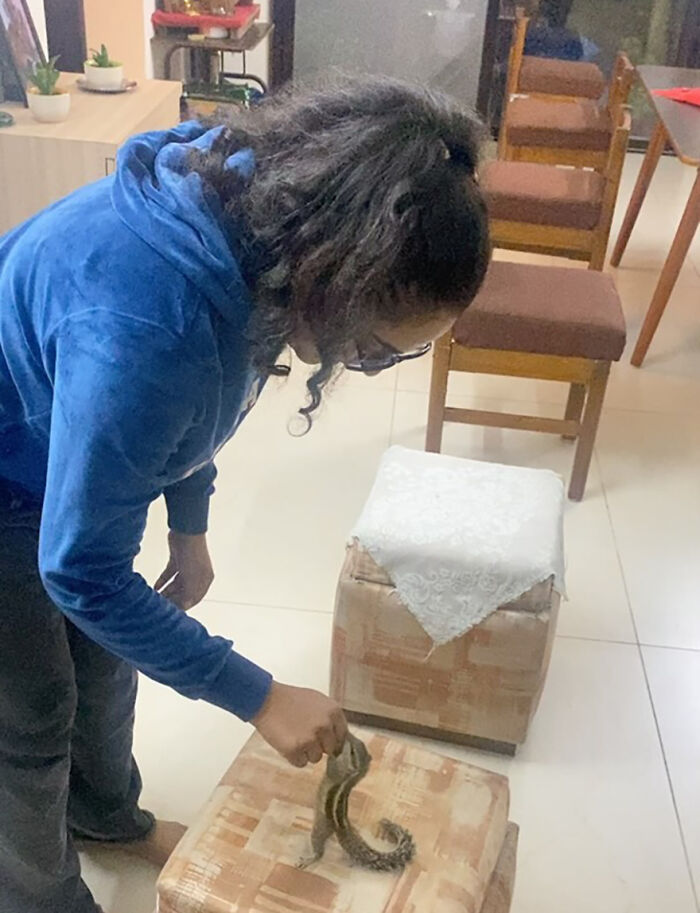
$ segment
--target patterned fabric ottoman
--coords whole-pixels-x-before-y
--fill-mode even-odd
[[[356,543],[348,548],[338,587],[333,633],[330,695],[342,705],[350,720],[511,754],[524,741],[543,688],[555,633],[559,599],[551,579],[539,584],[510,604],[504,605],[464,635],[438,648],[403,604],[386,572]]]
[[[295,867],[300,857],[308,854],[316,791],[325,765],[299,770],[290,766],[255,734],[224,777],[199,819],[188,831],[162,872],[158,884],[158,913],[460,913],[508,913],[512,899],[517,843],[517,826],[508,821],[509,794],[507,778],[398,741],[360,732],[374,758],[370,772],[351,794],[350,817],[356,827],[372,841],[378,819],[388,816],[411,830],[417,844],[416,856],[403,873],[375,873],[351,865],[334,839],[328,842],[324,858],[305,871]]]
[[[563,581],[563,484],[552,472],[488,464],[391,447],[383,459],[375,485],[353,534],[338,584],[333,632],[330,692],[352,721],[512,753],[525,738],[543,687],[552,648]]]

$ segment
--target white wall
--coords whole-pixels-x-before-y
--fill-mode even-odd
[[[145,72],[146,78],[152,78],[153,74],[153,68],[150,44],[150,40],[153,35],[153,28],[151,22],[151,16],[155,9],[155,4],[154,0],[143,0],[144,27],[145,45]]]
[[[43,0],[27,0],[28,6],[36,29],[45,54],[47,51],[47,43],[45,17],[44,6]],[[58,65],[60,66],[60,61]]]
[[[247,67],[248,71],[257,75],[267,82],[269,78],[269,38],[252,52],[247,55]],[[269,21],[269,0],[255,0],[261,7],[261,11],[259,21],[265,22]],[[230,62],[231,70],[235,66],[239,71],[241,67],[241,59],[240,55],[235,55]]]

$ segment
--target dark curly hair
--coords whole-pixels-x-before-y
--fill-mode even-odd
[[[337,79],[309,90],[290,89],[274,95],[254,109],[229,116],[211,151],[198,157],[194,169],[216,190],[228,214],[235,220],[245,263],[254,264],[247,278],[253,287],[256,303],[248,328],[254,364],[262,374],[283,374],[290,370],[276,361],[302,322],[309,328],[320,355],[320,365],[308,380],[309,403],[299,411],[308,418],[320,403],[322,391],[340,363],[350,341],[366,339],[379,323],[397,325],[449,310],[456,313],[470,302],[483,280],[490,254],[486,210],[475,176],[482,130],[474,116],[446,97],[406,83],[379,77]],[[223,166],[229,155],[244,148],[252,148],[257,166],[250,181]]]

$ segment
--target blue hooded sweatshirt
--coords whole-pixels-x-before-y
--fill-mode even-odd
[[[174,129],[136,136],[121,149],[116,174],[70,195],[0,239],[0,479],[43,500],[38,566],[47,592],[58,607],[87,636],[153,678],[192,698],[202,698],[248,720],[260,709],[270,688],[270,675],[232,650],[232,642],[209,634],[201,624],[154,591],[132,568],[143,535],[149,503],[164,493],[171,529],[190,534],[204,533],[215,470],[211,460],[254,403],[262,383],[253,370],[244,333],[252,302],[235,252],[236,238],[215,192],[187,167],[190,148],[208,149],[218,132],[190,122]],[[243,149],[227,162],[248,177],[253,169],[252,151]]]

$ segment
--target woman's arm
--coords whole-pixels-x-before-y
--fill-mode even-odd
[[[192,536],[207,532],[209,500],[214,491],[214,482],[217,473],[214,464],[210,462],[186,478],[165,488],[164,493],[167,508],[169,529]]]
[[[192,698],[202,698],[248,720],[258,714],[270,690],[271,675],[232,650],[230,641],[208,634],[205,628],[147,585],[133,569],[145,525],[148,506],[161,492],[164,467],[192,425],[201,393],[202,371],[181,340],[151,325],[96,309],[69,318],[55,335],[54,398],[39,557],[42,579],[51,598],[86,635],[155,679]]]

